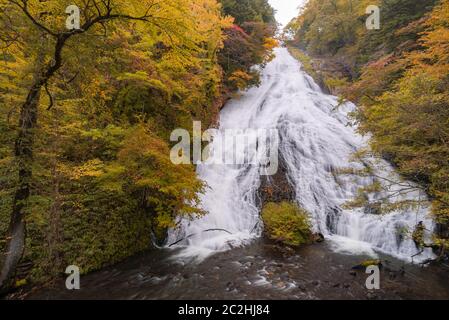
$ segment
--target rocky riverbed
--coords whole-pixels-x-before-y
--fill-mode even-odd
[[[351,268],[368,258],[364,256],[353,256],[332,252],[329,243],[314,244],[297,250],[286,249],[264,240],[257,240],[249,246],[214,255],[201,262],[185,261],[173,259],[175,253],[172,249],[146,253],[114,266],[81,278],[81,291],[67,291],[63,280],[53,288],[44,289],[29,295],[30,299],[285,299],[304,300],[329,299],[449,299],[449,279],[447,275],[449,266],[431,266],[424,268],[407,264],[387,257],[382,257],[383,265],[381,272],[381,290],[367,291],[365,284],[368,275],[361,271],[355,271]]]

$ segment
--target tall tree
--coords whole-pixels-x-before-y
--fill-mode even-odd
[[[9,54],[14,53],[20,58],[32,61],[23,64],[28,68],[26,74],[27,88],[23,102],[20,107],[14,153],[18,176],[17,187],[14,195],[0,279],[0,288],[5,289],[10,286],[17,266],[24,252],[26,210],[32,187],[34,146],[36,135],[39,107],[44,93],[49,103],[48,109],[53,108],[54,100],[49,89],[52,81],[59,72],[76,74],[76,63],[80,61],[89,61],[89,57],[80,58],[76,55],[88,52],[93,55],[95,50],[85,50],[96,46],[96,41],[110,37],[113,30],[126,26],[130,31],[134,28],[148,29],[149,34],[156,34],[175,51],[182,52],[177,56],[189,59],[190,53],[202,51],[204,39],[199,32],[193,32],[198,26],[196,22],[198,10],[194,10],[193,6],[204,6],[206,1],[170,0],[107,1],[85,0],[75,1],[81,13],[81,25],[79,29],[66,30],[66,7],[72,5],[74,1],[11,0],[0,0],[1,23],[0,40],[2,49]]]
[[[250,21],[257,22],[262,22],[266,23],[275,24],[276,22],[275,15],[275,11],[271,5],[269,4],[267,0],[219,0],[222,4],[222,9],[224,14],[234,17],[236,24],[241,25],[246,22]]]

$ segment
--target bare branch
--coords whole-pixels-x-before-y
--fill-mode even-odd
[[[12,0],[7,0],[11,3],[19,7],[23,12],[30,20],[32,23],[40,29],[56,38],[58,34],[54,32],[36,20],[31,14],[28,9],[28,0],[23,0],[21,1],[21,5],[18,1]]]
[[[48,82],[46,82],[44,86],[46,92],[49,98],[50,102],[48,108],[47,106],[47,111],[51,110],[51,108],[52,108],[54,104],[54,100],[53,97],[50,92],[48,88]]]

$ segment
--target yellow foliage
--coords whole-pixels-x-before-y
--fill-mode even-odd
[[[269,62],[273,60],[275,58],[275,54],[273,53],[273,49],[279,46],[279,42],[274,38],[270,38],[272,37],[268,38],[265,38],[264,41],[264,47],[267,52],[265,60],[265,62]]]
[[[241,70],[236,70],[238,71],[233,72],[229,78],[229,81],[233,82],[237,88],[241,89],[241,90],[247,87],[247,83],[253,79],[253,76]]]
[[[84,177],[99,177],[104,173],[103,168],[104,170],[104,165],[102,161],[98,159],[93,159],[95,160],[90,160],[85,163],[81,166],[76,167],[71,169],[70,175],[72,179],[78,180]]]
[[[294,203],[283,202],[281,203],[270,203],[266,204],[262,211],[262,218],[265,226],[265,230],[270,239],[278,241],[291,246],[298,246],[310,243],[312,238],[312,235],[309,214]]]

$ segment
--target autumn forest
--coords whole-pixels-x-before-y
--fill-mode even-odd
[[[78,298],[123,298],[128,289],[99,291],[94,284],[115,266],[124,272],[105,287],[140,281],[127,297],[158,299],[206,299],[251,299],[426,298],[449,298],[448,268],[449,250],[449,0],[283,0],[297,3],[299,13],[284,27],[276,21],[277,0],[0,0],[0,253],[0,295],[10,299],[68,297],[64,286],[68,266],[74,266],[88,282],[89,293]],[[193,122],[201,122],[203,129],[276,127],[280,133],[279,171],[271,177],[252,172],[253,166],[223,167],[173,163],[169,150],[178,142],[171,133],[178,128],[194,131]],[[385,278],[389,287],[367,291],[358,270],[381,265],[381,287]],[[199,257],[189,272],[167,262],[178,255],[188,264],[186,257]],[[368,29],[367,22],[371,8],[380,8],[380,26]],[[337,283],[314,278],[332,264]],[[138,271],[136,256],[152,271]],[[243,273],[232,280],[223,275]],[[409,293],[417,278],[423,281]]]

